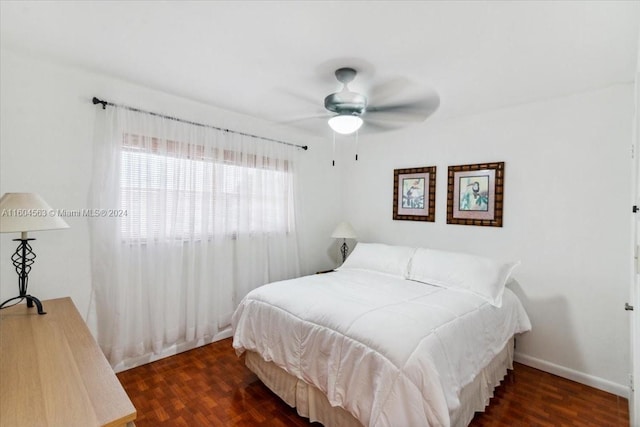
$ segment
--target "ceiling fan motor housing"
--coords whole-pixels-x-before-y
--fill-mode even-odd
[[[367,103],[367,98],[361,94],[349,91],[342,91],[340,92],[333,93],[325,97],[324,104],[326,109],[332,112],[342,115],[348,114],[355,115],[360,115],[365,111]]]
[[[349,67],[343,67],[335,71],[336,78],[344,85],[340,92],[333,93],[325,97],[324,104],[326,109],[339,115],[360,115],[365,111],[367,104],[367,98],[363,95],[349,90],[347,84],[353,80],[358,72],[354,69]]]

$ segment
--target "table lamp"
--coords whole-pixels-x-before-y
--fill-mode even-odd
[[[346,243],[346,238],[352,238],[352,239],[357,237],[355,232],[352,227],[348,222],[341,222],[336,228],[333,232],[331,236],[333,238],[343,238],[343,243],[341,246],[341,251],[343,262],[345,261],[348,253],[348,247]]]
[[[31,295],[27,294],[28,276],[36,257],[29,243],[34,238],[28,238],[27,233],[31,231],[37,231],[69,228],[68,224],[61,218],[57,216],[55,211],[36,193],[5,193],[0,200],[0,233],[21,232],[21,238],[12,240],[20,242],[11,259],[18,275],[19,295],[9,299],[0,304],[0,310],[9,302],[19,300],[15,305],[26,298],[28,308],[36,305],[38,314],[46,314],[39,299]]]

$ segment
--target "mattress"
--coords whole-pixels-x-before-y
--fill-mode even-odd
[[[513,335],[530,329],[529,320],[520,302],[511,291],[505,289],[502,306],[498,308],[471,293],[434,286],[376,272],[347,270],[273,283],[254,290],[245,297],[233,315],[234,347],[239,355],[250,350],[290,375],[320,391],[332,407],[341,407],[364,426],[428,425],[449,426],[457,421],[451,417],[462,410],[461,396],[466,387],[473,383],[506,347]]]

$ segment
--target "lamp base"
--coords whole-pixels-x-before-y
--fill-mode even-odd
[[[20,295],[22,296],[17,296],[9,299],[0,304],[0,309],[5,308],[6,304],[12,301],[20,299],[20,300],[25,299],[27,300],[27,307],[33,307],[35,303],[37,310],[37,314],[42,315],[47,314],[43,309],[42,304],[39,299],[33,296],[29,295]]]
[[[41,315],[46,314],[43,309],[42,304],[39,299],[27,294],[28,280],[28,275],[35,260],[36,256],[28,242],[36,239],[26,237],[26,232],[23,232],[21,239],[12,239],[20,243],[11,258],[19,279],[19,296],[14,297],[7,300],[0,304],[0,309],[4,308],[6,304],[12,301],[26,299],[27,301],[27,307],[31,308],[36,305],[38,314]]]
[[[348,252],[348,247],[346,243],[346,239],[343,239],[343,243],[341,246],[341,250],[343,264],[345,262]]]

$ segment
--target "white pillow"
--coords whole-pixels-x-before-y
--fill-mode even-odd
[[[505,284],[513,269],[521,262],[502,262],[485,257],[461,253],[422,248],[418,248],[412,258],[407,279],[449,288],[463,289],[481,297],[496,307],[501,307]]]
[[[409,262],[416,248],[400,246],[394,246],[376,243],[358,243],[353,251],[338,270],[355,269],[363,269],[403,277],[407,276]]]

